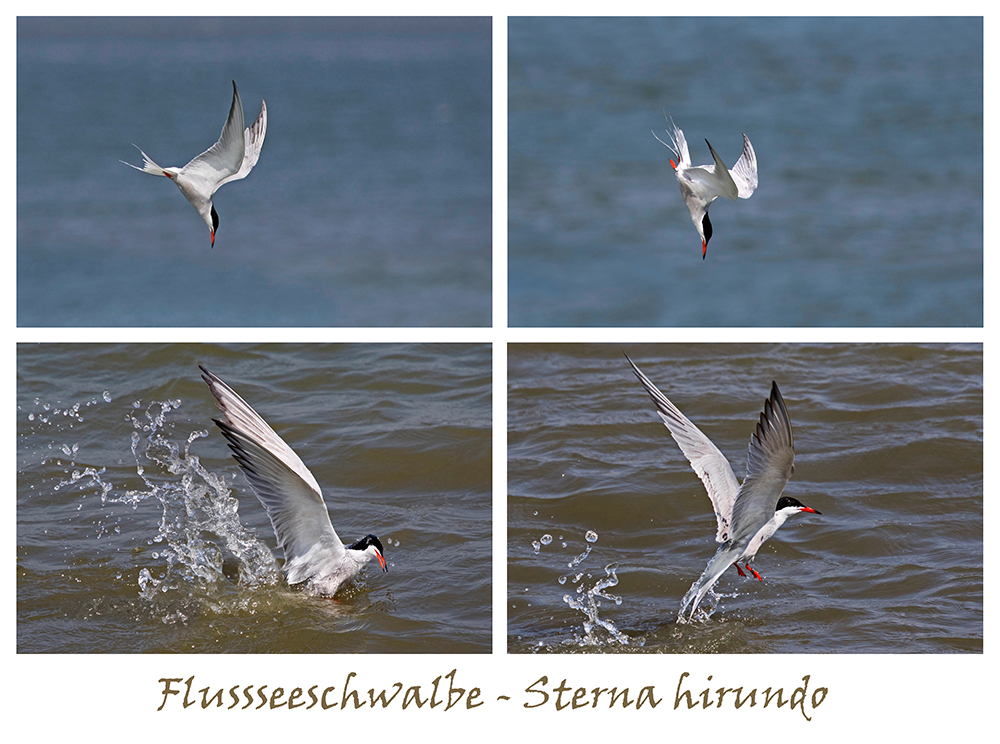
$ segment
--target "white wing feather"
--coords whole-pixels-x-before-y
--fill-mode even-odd
[[[626,355],[636,375],[656,405],[661,418],[696,473],[703,482],[716,514],[718,527],[716,541],[725,543],[729,538],[733,507],[741,487],[728,461],[718,448],[660,392]]]
[[[315,557],[322,554],[332,566],[342,561],[345,548],[333,527],[317,481],[298,456],[249,405],[222,380],[202,367],[203,377],[216,398],[225,420],[215,420],[226,438],[235,457],[269,516],[279,544],[285,555],[285,569],[289,584],[296,584],[319,572]]]
[[[729,172],[738,189],[738,198],[748,199],[754,192],[758,184],[757,162],[755,152],[749,139],[744,132],[744,147],[740,158]]]

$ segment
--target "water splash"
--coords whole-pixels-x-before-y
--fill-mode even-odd
[[[544,534],[540,539],[532,542],[532,546],[535,554],[538,554],[540,551],[542,546],[548,546],[553,540],[552,536],[548,534]]]
[[[630,644],[630,637],[617,629],[613,622],[599,617],[600,598],[612,601],[621,606],[622,597],[606,593],[605,590],[616,585],[619,581],[616,572],[619,564],[615,562],[605,566],[605,576],[597,581],[588,589],[584,583],[577,587],[576,596],[564,595],[563,600],[572,608],[584,613],[583,635],[575,638],[577,645],[584,646],[606,646],[615,643],[626,645]]]
[[[630,644],[632,639],[626,634],[618,630],[612,621],[600,616],[601,600],[613,601],[616,605],[622,605],[622,597],[606,592],[612,587],[616,586],[619,580],[617,576],[618,563],[610,563],[604,567],[604,576],[596,578],[589,586],[587,581],[596,577],[584,570],[577,571],[571,578],[569,574],[560,575],[557,580],[561,587],[568,582],[577,585],[573,594],[563,594],[563,601],[571,608],[583,614],[582,633],[574,632],[571,644],[582,647],[588,646],[601,647]],[[599,536],[594,530],[588,530],[583,537],[586,542],[584,551],[569,561],[567,565],[570,569],[579,567],[590,555]],[[532,543],[537,554],[542,545],[551,545],[553,538],[546,534],[541,539]],[[535,650],[546,647],[541,640]],[[567,543],[562,541],[561,546],[566,549]]]
[[[140,577],[140,593],[147,598],[174,589],[187,590],[192,586],[206,588],[224,580],[223,565],[228,557],[235,558],[239,583],[250,586],[275,585],[280,579],[280,570],[272,553],[256,534],[240,524],[237,501],[222,476],[208,471],[190,450],[195,441],[208,435],[207,430],[194,430],[181,443],[164,434],[168,414],[181,406],[181,400],[150,403],[140,415],[132,414],[131,450],[136,464],[136,470],[146,489],[128,490],[120,495],[105,494],[103,502],[127,504],[133,508],[152,498],[159,503],[161,514],[157,533],[147,544],[160,546],[153,555],[166,562],[166,571],[157,579],[150,574]]]
[[[700,587],[700,580],[696,580],[690,587],[682,599],[676,622],[680,625],[692,623],[703,623],[709,620],[718,608],[720,600],[724,597],[733,597],[737,594],[720,594],[715,592],[714,588],[710,588],[702,599],[694,613],[690,614],[687,609],[689,604],[695,597]]]
[[[227,576],[234,573],[240,585],[252,587],[278,584],[282,574],[270,549],[254,532],[243,527],[238,516],[238,500],[232,495],[223,475],[210,472],[190,450],[193,443],[209,434],[205,429],[175,439],[170,415],[181,407],[181,400],[154,401],[143,407],[141,401],[133,401],[123,419],[131,424],[130,448],[143,488],[122,489],[110,481],[105,467],[89,466],[74,469],[53,486],[53,490],[76,489],[80,496],[79,511],[88,495],[99,494],[103,517],[97,521],[96,537],[100,539],[121,534],[123,516],[115,511],[121,505],[135,511],[144,504],[155,503],[161,515],[154,535],[145,541],[145,547],[133,550],[138,563],[151,558],[155,565],[140,566],[136,582],[140,598],[159,603],[166,596],[211,600],[221,587],[232,583]],[[71,459],[82,455],[77,444],[53,444],[49,447]],[[37,419],[50,424],[51,417],[63,412],[36,401],[46,416]],[[168,613],[171,622],[186,622],[185,613],[173,606]],[[74,419],[80,404],[66,409]],[[101,398],[108,403],[112,398],[106,390]],[[136,576],[126,571],[123,580]]]

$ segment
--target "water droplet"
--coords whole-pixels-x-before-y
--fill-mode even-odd
[[[585,538],[590,543],[596,542],[598,538],[598,534],[595,531],[591,530],[586,533]]]
[[[540,541],[542,545],[549,545],[553,539],[551,535],[546,534],[541,537]]]

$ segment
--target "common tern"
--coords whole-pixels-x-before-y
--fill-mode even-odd
[[[388,571],[380,538],[370,534],[346,547],[334,529],[318,483],[299,457],[247,403],[216,375],[199,366],[225,420],[213,419],[227,440],[234,457],[266,511],[285,558],[284,569],[289,585],[305,583],[310,593],[332,597],[344,583],[351,581],[372,558],[376,559],[384,572]]]
[[[707,211],[711,203],[721,195],[735,201],[739,198],[748,199],[754,192],[758,184],[757,162],[754,150],[747,135],[743,134],[744,143],[742,154],[732,169],[728,169],[709,142],[705,139],[715,163],[692,167],[687,143],[682,130],[676,126],[671,118],[666,132],[671,142],[664,142],[653,132],[655,138],[674,153],[677,162],[670,158],[684,200],[697,231],[702,240],[704,260],[707,253],[707,245],[713,234],[713,229]]]
[[[761,582],[761,575],[749,565],[760,548],[790,516],[802,512],[821,514],[791,497],[780,495],[794,470],[794,455],[792,433],[786,406],[775,381],[750,441],[744,483],[739,484],[728,461],[715,445],[663,395],[626,355],[635,374],[657,407],[658,414],[705,487],[717,517],[716,541],[722,543],[702,574],[684,596],[678,618],[690,620],[702,599],[730,565],[734,565],[741,576],[746,576],[740,564]]]
[[[267,110],[263,100],[260,113],[252,125],[244,129],[243,106],[234,80],[233,82],[233,98],[229,115],[217,142],[182,168],[172,167],[163,168],[158,165],[136,145],[145,160],[141,168],[124,161],[119,162],[151,175],[168,177],[176,183],[181,192],[198,212],[210,229],[212,248],[220,220],[212,202],[212,196],[225,183],[245,178],[257,163],[265,136],[267,125]]]

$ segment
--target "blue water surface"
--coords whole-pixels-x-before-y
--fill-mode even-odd
[[[491,321],[492,86],[491,19],[274,19],[191,18],[95,19],[18,19],[17,179],[18,319],[19,326],[368,326],[489,325]],[[233,79],[238,83],[248,125],[267,101],[268,129],[260,160],[248,178],[223,186],[214,200],[221,221],[213,250],[208,228],[171,182],[129,169],[118,160],[142,164],[136,144],[162,166],[182,166],[216,141],[230,108]]]
[[[514,18],[509,20],[509,321],[515,326],[981,326],[983,321],[983,21],[977,18]],[[651,128],[664,138],[665,113],[684,130],[694,164],[711,163],[706,137],[730,168],[741,153],[743,131],[751,138],[759,163],[760,186],[749,200],[718,199],[709,210],[715,230],[706,260],[668,161],[672,154],[653,138]]]

